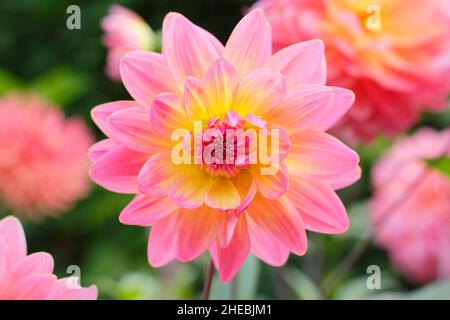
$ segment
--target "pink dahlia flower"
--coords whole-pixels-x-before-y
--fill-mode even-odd
[[[74,277],[59,279],[52,273],[54,264],[52,256],[44,252],[39,252],[27,255],[27,246],[24,231],[19,220],[12,216],[8,216],[0,221],[0,300],[95,300],[97,297],[97,289],[94,285],[87,288],[81,288],[78,284],[78,279]]]
[[[152,266],[163,266],[175,258],[184,262],[193,260],[208,249],[222,281],[226,282],[235,275],[250,252],[269,264],[279,266],[285,263],[290,252],[303,256],[307,248],[305,229],[326,233],[340,233],[347,230],[348,220],[345,209],[334,190],[348,186],[359,178],[358,155],[338,140],[325,132],[350,108],[354,99],[353,93],[345,89],[325,86],[326,73],[323,42],[316,40],[295,44],[272,56],[271,31],[262,10],[254,10],[240,21],[224,47],[214,36],[192,23],[181,14],[169,13],[164,20],[162,54],[140,51],[130,52],[121,61],[121,79],[134,100],[113,102],[98,106],[92,112],[93,120],[109,138],[91,147],[91,177],[100,185],[114,192],[137,194],[133,201],[121,212],[120,222],[131,225],[152,226],[147,257]],[[262,156],[264,147],[254,148],[255,137],[247,132],[254,132],[279,147],[270,149],[270,162]],[[183,153],[182,162],[176,157]]]
[[[88,174],[89,163],[87,152],[93,141],[91,133],[85,124],[79,119],[66,119],[61,111],[42,101],[37,97],[33,97],[15,94],[0,98],[0,200],[3,206],[17,214],[27,215],[34,218],[38,218],[44,215],[55,215],[70,208],[75,201],[86,195],[90,185]]]
[[[450,89],[450,4],[448,0],[259,0],[255,6],[264,9],[273,29],[273,44],[276,51],[297,42],[315,38],[323,40],[327,48],[328,83],[348,88],[354,91],[356,96],[355,106],[351,109],[339,126],[342,134],[353,140],[369,140],[378,134],[392,135],[404,131],[417,122],[420,111],[425,110],[435,111],[444,109]]]
[[[426,128],[419,131],[411,137],[400,140],[381,160],[374,169],[373,176],[375,194],[372,203],[372,219],[376,242],[388,251],[394,264],[412,281],[420,283],[439,278],[450,277],[450,177],[427,164],[426,160],[450,156],[450,129],[440,132]]]
[[[153,31],[147,23],[136,13],[120,5],[112,5],[109,10],[109,14],[101,20],[101,26],[105,33],[102,41],[108,50],[106,72],[109,77],[114,80],[120,80],[120,75],[119,68],[120,60],[126,52],[133,50],[150,50],[154,44],[155,38]]]

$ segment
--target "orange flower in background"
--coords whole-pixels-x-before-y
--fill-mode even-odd
[[[63,112],[34,96],[28,96],[17,94],[11,94],[0,99],[0,202],[4,208],[11,211],[17,215],[21,214],[36,218],[46,215],[54,216],[69,209],[73,203],[87,194],[89,187],[87,151],[94,138],[87,126],[79,119],[74,118],[66,119]]]
[[[418,121],[420,110],[440,111],[444,109],[450,89],[450,2],[446,0],[260,0],[254,6],[264,9],[273,29],[273,49],[278,50],[296,42],[316,38],[323,40],[327,48],[328,80],[330,84],[351,89],[356,95],[355,105],[340,124],[340,132],[349,138],[359,140],[369,140],[378,134],[392,135],[408,129]]]
[[[127,51],[134,50],[150,50],[154,46],[155,36],[149,25],[137,14],[131,10],[119,5],[112,5],[107,16],[102,19],[101,26],[105,33],[102,41],[108,50],[106,72],[109,77],[114,80],[120,80],[120,73],[119,68],[120,60]]]
[[[388,251],[393,262],[408,278],[415,282],[421,283],[440,278],[450,278],[450,177],[444,173],[429,166],[425,161],[450,156],[450,129],[440,132],[426,128],[416,132],[413,136],[401,139],[380,161],[375,167],[373,173],[374,197],[372,201],[372,212],[371,217],[376,242]]]

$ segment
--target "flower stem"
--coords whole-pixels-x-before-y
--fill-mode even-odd
[[[214,275],[215,271],[213,260],[211,259],[208,269],[206,277],[205,282],[203,293],[204,300],[209,300],[210,293]]]

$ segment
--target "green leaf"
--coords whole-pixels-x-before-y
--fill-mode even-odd
[[[216,275],[213,280],[212,286],[211,289],[210,299],[215,300],[227,300],[231,299],[231,283],[223,284]]]
[[[235,281],[237,281],[237,299],[255,299],[257,291],[258,283],[260,272],[260,262],[254,255],[250,254],[247,259],[242,268],[238,274]]]
[[[121,277],[121,278],[117,285],[116,294],[115,298],[122,300],[143,300],[158,299],[162,290],[160,283],[156,278],[148,273],[144,272],[135,272],[133,273],[128,273]]]
[[[152,45],[151,51],[157,52],[161,52],[162,44],[162,30],[156,30],[153,36]]]
[[[370,296],[373,299],[387,299],[394,300],[392,299],[411,300],[446,300],[450,299],[450,279],[445,281],[438,281],[434,282],[415,290],[408,292],[389,292],[377,295]]]
[[[90,85],[87,77],[83,74],[75,71],[68,67],[60,66],[42,75],[33,82],[29,87],[30,90],[37,93],[45,99],[61,107],[64,107],[73,102],[87,91]]]
[[[284,277],[286,281],[291,287],[295,294],[297,299],[316,300],[321,299],[322,296],[320,288],[307,276],[303,272],[297,268],[293,267],[284,267],[288,270],[284,273]]]
[[[368,289],[367,282],[369,275],[365,275],[367,276],[363,276],[350,279],[347,281],[337,289],[333,297],[335,299],[345,300],[354,299],[366,299],[375,295],[380,290],[374,289]],[[399,285],[397,280],[392,274],[387,271],[383,271],[381,279],[381,290],[397,288]]]
[[[429,159],[425,160],[428,166],[429,166],[441,172],[450,177],[450,157],[448,156],[444,156],[437,158],[433,159]]]
[[[0,69],[0,96],[5,94],[10,91],[16,89],[21,89],[21,85],[19,80],[14,77],[13,75],[6,71]]]
[[[250,254],[247,258],[241,269],[234,279],[226,284],[221,283],[217,276],[215,278],[212,285],[211,294],[211,299],[221,299],[225,300],[232,299],[255,299],[257,291],[258,283],[260,272],[260,262],[254,255]]]
[[[340,236],[340,237],[348,239],[365,239],[370,236],[369,223],[368,201],[362,201],[352,204],[348,209],[348,213],[350,224],[348,231]]]

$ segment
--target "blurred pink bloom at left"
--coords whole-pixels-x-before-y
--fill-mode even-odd
[[[33,218],[38,218],[45,215],[55,215],[70,208],[74,202],[87,194],[89,187],[87,150],[93,139],[90,131],[82,120],[75,118],[65,119],[64,113],[39,99],[38,97],[15,94],[0,98],[0,201],[5,208],[17,214],[27,215]]]
[[[109,10],[109,14],[101,20],[101,26],[105,33],[103,40],[104,45],[107,47],[108,51],[106,72],[109,77],[114,80],[120,80],[120,72],[119,70],[120,60],[126,52],[133,50],[150,50],[154,42],[154,33],[148,24],[136,13],[120,5],[112,5]]]
[[[373,179],[375,194],[372,203],[372,219],[376,242],[388,251],[393,262],[410,280],[420,283],[429,281],[439,278],[450,278],[450,177],[427,164],[424,160],[450,156],[450,129],[440,132],[426,128],[419,131],[411,137],[405,138],[398,142],[382,159],[375,167],[373,173]]]
[[[75,277],[59,279],[53,274],[54,261],[50,254],[43,252],[39,252],[27,255],[27,245],[24,231],[20,222],[16,217],[8,216],[0,221],[0,300],[95,300],[97,297],[97,289],[95,285],[88,288],[82,288],[78,285],[78,281]]]
[[[450,88],[450,1],[444,0],[259,0],[255,6],[264,9],[273,29],[273,42],[274,50],[279,50],[296,42],[317,38],[323,40],[327,48],[328,84],[351,89],[356,95],[355,105],[340,123],[340,133],[353,140],[369,140],[379,134],[390,136],[405,131],[418,121],[420,112],[425,110],[434,111],[444,110]]]

